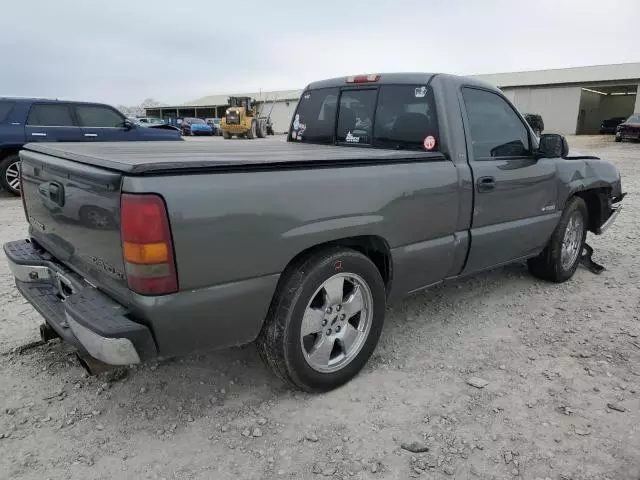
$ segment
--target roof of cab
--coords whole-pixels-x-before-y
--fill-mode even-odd
[[[368,83],[357,83],[351,84],[346,82],[348,77],[337,77],[313,82],[308,85],[305,90],[309,90],[321,88],[352,86],[361,86],[387,84],[407,84],[416,85],[429,83],[435,77],[443,78],[458,84],[474,86],[479,86],[496,91],[496,87],[488,83],[473,78],[440,73],[412,72],[399,72],[397,73],[381,73],[380,77],[377,81]]]

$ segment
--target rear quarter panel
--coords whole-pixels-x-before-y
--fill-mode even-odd
[[[450,269],[454,258],[462,262],[465,257],[452,253],[467,246],[453,235],[458,219],[458,172],[450,161],[340,168],[145,177],[124,177],[123,192],[156,192],[163,196],[168,208],[176,256],[180,293],[162,297],[135,297],[133,302],[136,312],[150,323],[161,355],[171,355],[252,342],[260,332],[281,273],[294,257],[309,248],[334,240],[363,235],[376,235],[384,239],[391,249],[393,268],[392,296],[441,280]]]
[[[395,265],[395,278],[410,278],[413,284],[399,287],[407,290],[443,277],[451,265],[439,254],[451,248],[458,218],[458,184],[457,171],[452,163],[447,161],[336,168],[209,174],[157,177],[126,177],[122,191],[139,192],[158,192],[164,197],[169,211],[181,289],[195,289],[280,273],[295,256],[313,246],[338,239],[363,235],[376,235],[385,240],[393,253],[398,253],[401,259],[415,264]],[[438,265],[415,265],[416,258],[423,259],[437,251]]]

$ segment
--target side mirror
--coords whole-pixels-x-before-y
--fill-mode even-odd
[[[129,119],[125,119],[123,122],[123,128],[128,131],[134,128],[135,128],[135,124],[131,121]]]
[[[563,135],[555,134],[541,134],[539,141],[538,155],[541,157],[552,158],[563,158],[567,156],[569,152],[569,148],[567,140]]]

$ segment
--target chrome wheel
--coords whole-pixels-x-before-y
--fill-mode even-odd
[[[572,267],[580,253],[584,231],[584,223],[583,218],[579,211],[575,211],[571,216],[567,224],[562,243],[561,258],[561,265],[564,270],[568,270]]]
[[[371,329],[373,314],[373,298],[370,288],[360,276],[350,273],[341,273],[330,277],[316,290],[306,308],[301,326],[300,339],[305,360],[311,368],[322,373],[335,372],[343,368],[355,358],[363,347]]]
[[[12,189],[17,192],[21,191],[20,190],[20,176],[19,161],[10,164],[7,168],[5,172],[5,176],[6,184]]]

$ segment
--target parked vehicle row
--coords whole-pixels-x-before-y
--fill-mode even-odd
[[[183,135],[188,136],[194,136],[203,135],[210,136],[214,134],[213,127],[204,120],[200,118],[187,117],[182,120],[180,127]]]
[[[0,98],[0,186],[18,196],[20,192],[19,151],[26,143],[35,142],[110,142],[164,140],[169,141],[181,140],[179,132],[171,126],[145,128],[127,118],[115,108],[105,104],[38,99],[12,98]]]
[[[213,150],[195,142],[118,144],[30,144],[20,152],[23,175],[23,197],[30,238],[3,245],[19,291],[45,318],[43,339],[57,335],[76,348],[88,366],[94,362],[123,365],[256,341],[263,360],[279,377],[295,387],[314,392],[330,390],[350,380],[363,368],[375,349],[382,330],[388,300],[508,263],[526,260],[532,275],[555,283],[570,280],[579,265],[588,231],[599,235],[613,224],[624,196],[619,171],[605,159],[570,154],[566,138],[551,133],[538,136],[500,90],[473,79],[446,75],[409,73],[334,78],[310,84],[303,90],[286,142],[220,142]],[[95,205],[113,214],[113,221],[73,224],[82,207],[79,201],[67,201],[67,195],[77,195],[83,205]]]

